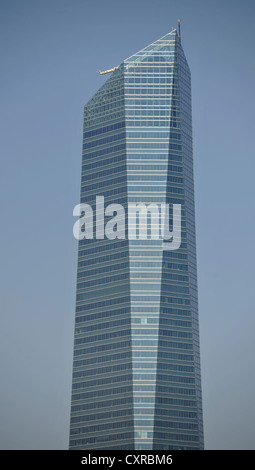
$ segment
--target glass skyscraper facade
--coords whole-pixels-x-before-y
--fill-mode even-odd
[[[154,450],[203,449],[203,431],[199,340],[193,172],[191,97],[190,71],[177,32],[174,28],[171,32],[124,61],[109,77],[84,108],[83,155],[82,160],[81,203],[89,203],[94,210],[97,196],[104,196],[104,205],[120,204],[126,209],[130,203],[181,205],[181,246],[175,250],[163,250],[163,240],[150,237],[146,240],[128,238],[127,219],[125,236],[121,238],[102,238],[84,239],[79,241],[70,432],[70,449],[150,449]]]

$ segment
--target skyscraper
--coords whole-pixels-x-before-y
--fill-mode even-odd
[[[81,203],[90,204],[94,210],[97,196],[104,196],[104,205],[121,204],[126,210],[129,203],[181,204],[181,246],[175,250],[163,250],[163,239],[128,239],[127,230],[124,238],[94,238],[79,240],[70,434],[70,449],[203,449],[203,434],[198,315],[192,142],[191,95],[190,72],[177,31],[172,31],[121,63],[85,106],[81,187]]]

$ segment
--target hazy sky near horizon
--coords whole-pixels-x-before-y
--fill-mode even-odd
[[[254,202],[255,149],[254,140],[255,103],[254,94],[255,72],[255,2],[251,0],[125,0],[0,0],[0,61],[1,201],[1,244],[0,304],[1,310],[0,346],[0,449],[64,449],[68,448],[77,254],[77,242],[73,236],[73,207],[79,202],[83,106],[106,79],[95,71],[111,68],[176,27],[178,18],[182,18],[182,43],[192,74],[193,127],[201,354],[205,443],[206,449],[255,449],[255,377],[254,373],[255,333],[254,283],[255,273],[254,235],[255,231]]]

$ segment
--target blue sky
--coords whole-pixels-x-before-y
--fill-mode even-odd
[[[255,272],[254,239],[255,228],[254,211],[254,159],[255,3],[251,0],[156,0],[107,0],[22,0],[1,0],[0,5],[0,61],[1,197],[1,298],[0,367],[1,380],[0,403],[0,448],[5,449],[64,449],[68,447],[77,252],[77,243],[72,234],[74,205],[79,203],[83,106],[106,79],[95,72],[110,68],[165,34],[182,18],[182,42],[192,73],[193,128],[201,350],[205,443],[206,449],[254,449],[255,438],[254,375],[255,342],[254,287]]]

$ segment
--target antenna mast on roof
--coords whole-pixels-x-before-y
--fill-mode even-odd
[[[181,41],[181,29],[180,24],[183,20],[182,19],[178,19],[178,32],[180,43]]]

